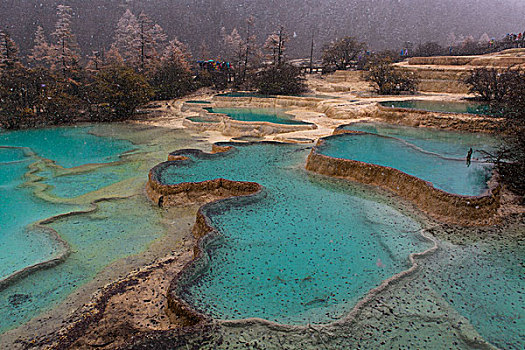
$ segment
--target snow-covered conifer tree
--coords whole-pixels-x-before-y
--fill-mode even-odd
[[[160,58],[159,52],[162,52],[167,39],[167,37],[160,25],[156,24],[143,12],[137,17],[128,9],[119,20],[117,25],[114,45],[124,60],[125,63],[142,71],[147,70],[151,70],[158,65]]]
[[[234,28],[230,34],[223,37],[223,40],[226,47],[227,51],[226,57],[231,63],[235,72],[236,79],[239,79],[243,71],[243,65],[245,61],[246,44],[238,32],[237,28]]]
[[[53,47],[54,56],[56,60],[52,66],[52,69],[61,71],[65,73],[74,69],[78,66],[80,50],[75,36],[72,32],[71,26],[72,10],[70,6],[62,5],[57,5],[57,15],[58,19],[52,36],[55,40]]]
[[[109,66],[119,66],[124,64],[124,60],[115,44],[114,43],[106,53],[104,59],[104,65]]]
[[[175,38],[169,42],[167,46],[164,50],[161,59],[161,63],[171,62],[189,72],[191,68],[190,65],[191,55],[188,49],[185,45]]]
[[[44,30],[42,26],[38,26],[35,35],[34,42],[34,46],[29,57],[30,62],[37,67],[50,67],[51,63],[54,59],[50,56],[51,54],[51,48],[50,44],[46,41]]]
[[[115,35],[115,41],[112,48],[118,51],[119,56],[128,64],[131,66],[135,66],[139,60],[140,45],[139,34],[139,25],[136,17],[128,8],[119,20],[117,24]]]
[[[159,50],[161,50],[161,46],[165,43],[167,37],[164,33],[160,25],[156,24],[143,12],[138,16],[138,25],[140,57],[139,66],[138,68],[143,71],[153,69],[158,63],[160,58],[159,55]]]
[[[7,68],[13,68],[19,60],[19,56],[18,58],[19,51],[18,47],[14,41],[10,38],[9,34],[5,31],[0,31],[0,69]]]

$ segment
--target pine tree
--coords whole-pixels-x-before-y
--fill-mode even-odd
[[[209,47],[204,39],[203,39],[199,47],[198,52],[199,57],[203,60],[207,60],[211,58],[212,55],[211,54]]]
[[[158,53],[162,45],[166,40],[167,38],[159,24],[156,24],[142,11],[138,18],[138,33],[140,54],[139,69],[140,71],[153,70],[158,63],[160,58]]]
[[[485,34],[482,34],[478,41],[478,43],[486,45],[487,44],[490,42],[490,38],[487,33],[483,33]]]
[[[119,66],[124,65],[124,60],[115,44],[114,43],[106,53],[103,62],[105,67],[106,66]]]
[[[9,34],[5,31],[0,31],[0,69],[10,68],[14,68],[19,60],[19,56],[18,58],[19,51],[18,47],[14,41],[10,38]]]
[[[246,49],[246,44],[238,32],[237,28],[234,28],[230,34],[223,37],[223,42],[227,49],[227,53],[226,56],[234,68],[236,80],[240,80],[244,69]]]
[[[114,47],[119,51],[125,63],[141,71],[154,70],[159,63],[160,59],[160,55],[167,40],[167,37],[160,25],[156,24],[143,12],[137,17],[128,9],[119,20],[117,24]]]
[[[158,65],[155,70],[150,76],[150,84],[155,88],[155,98],[162,100],[176,98],[184,95],[194,90],[195,86],[191,72],[190,62],[191,56],[186,46],[176,39],[172,39],[165,49]]]
[[[55,40],[53,48],[56,60],[52,66],[52,70],[60,70],[64,74],[77,68],[79,60],[79,48],[75,36],[72,32],[71,25],[72,11],[71,7],[64,5],[57,5],[57,12],[58,20],[55,26],[55,31],[51,34]]]
[[[34,45],[33,49],[31,51],[31,55],[29,55],[29,59],[32,64],[37,67],[47,67],[49,68],[53,60],[51,56],[51,47],[47,41],[45,37],[44,29],[39,25],[35,34]]]
[[[115,41],[112,47],[115,50],[117,50],[120,57],[125,62],[131,66],[135,66],[139,60],[140,43],[139,38],[139,24],[135,15],[128,9],[127,9],[118,22],[115,33]]]
[[[101,51],[92,51],[92,55],[88,56],[89,59],[86,65],[85,69],[89,71],[93,71],[95,72],[100,70],[103,66],[103,56]]]
[[[163,48],[163,47],[166,43],[168,38],[163,29],[160,25],[156,24],[155,24],[153,28],[153,34],[155,49],[156,51],[161,52]]]
[[[269,53],[269,57],[271,57],[275,65],[281,65],[284,60],[284,53],[286,49],[285,43],[289,40],[287,35],[284,31],[284,27],[281,27],[278,32],[272,34],[268,36],[264,45],[265,50]]]
[[[162,55],[160,60],[163,65],[168,62],[172,62],[185,70],[189,72],[191,70],[190,63],[191,59],[191,55],[187,47],[182,43],[175,38],[169,42]]]
[[[243,76],[242,77],[245,81],[247,72],[250,66],[254,68],[260,65],[262,54],[260,49],[257,44],[257,37],[255,34],[255,19],[253,16],[249,16],[245,21],[246,25],[246,31],[245,50],[244,58],[245,60],[244,65]]]

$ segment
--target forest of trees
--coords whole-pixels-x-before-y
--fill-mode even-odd
[[[435,42],[446,48],[453,43],[454,38],[458,39],[472,35],[477,42],[486,31],[490,37],[500,38],[509,33],[525,31],[523,16],[525,12],[525,2],[521,0],[413,0],[409,1],[389,0],[252,0],[154,0],[68,0],[66,4],[72,7],[74,20],[73,27],[83,52],[88,53],[109,47],[113,40],[114,24],[128,8],[136,15],[143,11],[163,27],[168,37],[176,37],[187,44],[197,59],[214,59],[221,50],[221,27],[229,33],[236,27],[244,37],[244,21],[254,13],[254,35],[259,43],[263,43],[267,36],[282,24],[294,38],[289,47],[290,57],[308,57],[310,50],[310,42],[312,34],[319,45],[314,46],[316,57],[320,58],[322,43],[351,34],[368,43],[371,49],[378,50],[400,47],[409,40],[416,48],[420,43]],[[0,28],[7,28],[14,39],[21,47],[21,53],[26,54],[30,51],[37,27],[42,26],[46,32],[51,32],[55,22],[55,8],[64,1],[58,0],[0,0]],[[208,51],[211,57],[200,55]]]
[[[161,26],[153,21],[146,13],[142,12],[137,16],[128,8],[116,22],[113,40],[108,48],[91,52],[83,56],[73,28],[73,10],[70,6],[58,5],[55,25],[49,36],[41,25],[36,29],[33,46],[26,57],[21,55],[17,45],[6,30],[0,31],[0,128],[14,128],[71,123],[82,121],[114,121],[131,117],[139,106],[151,100],[171,99],[183,96],[203,86],[210,86],[221,89],[231,86],[238,89],[256,89],[263,93],[274,94],[304,92],[306,88],[300,70],[288,64],[286,53],[289,36],[281,26],[269,34],[265,44],[259,46],[252,34],[255,30],[253,18],[247,18],[241,30],[233,29],[231,33],[221,32],[222,56],[229,63],[197,67],[188,47],[175,38],[169,38]]]
[[[189,46],[166,33],[162,26],[142,10],[138,15],[128,8],[113,22],[113,31],[104,47],[86,52],[81,49],[87,45],[77,39],[76,24],[80,21],[73,8],[65,5],[57,5],[54,26],[47,30],[42,26],[36,27],[31,48],[24,55],[7,30],[0,27],[0,98],[4,102],[0,108],[0,128],[30,127],[46,124],[70,123],[80,121],[108,121],[129,118],[140,105],[150,100],[170,99],[180,97],[206,85],[219,89],[230,87],[235,89],[254,90],[267,94],[299,94],[307,89],[299,69],[287,63],[290,56],[290,47],[297,44],[297,35],[281,25],[267,31],[265,41],[259,40],[257,33],[261,33],[256,17],[248,16],[229,32],[224,26],[216,29],[220,38],[215,48],[218,65],[214,65],[197,67]],[[370,70],[367,76],[380,95],[416,91],[417,78],[395,72],[389,64],[404,57],[393,51],[381,59],[371,59],[381,57],[370,53],[369,44],[353,36],[345,36],[321,45],[313,34],[308,45],[312,49],[316,45],[322,49],[323,72],[353,68]],[[455,38],[455,46],[448,48],[472,54],[490,48],[485,41],[474,42],[469,38]],[[445,53],[446,49],[433,41],[418,45],[413,52],[423,55]],[[199,49],[199,58],[212,56],[205,41]]]
[[[128,9],[117,23],[113,42],[108,50],[94,51],[87,58],[83,58],[73,27],[73,10],[70,6],[58,5],[55,25],[49,37],[41,26],[37,27],[33,47],[23,60],[17,45],[5,29],[0,32],[0,128],[15,128],[70,123],[81,121],[107,121],[120,120],[131,117],[138,107],[153,98],[169,99],[182,96],[195,88],[190,65],[192,59],[186,47],[175,38],[170,41],[159,25],[155,23],[143,12],[137,17]]]

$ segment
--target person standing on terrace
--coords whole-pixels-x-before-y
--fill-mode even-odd
[[[471,159],[473,151],[473,150],[474,149],[470,148],[467,154],[466,161],[467,167],[469,167],[471,163]]]

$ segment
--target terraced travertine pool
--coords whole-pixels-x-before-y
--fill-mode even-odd
[[[392,207],[392,200],[364,186],[310,174],[303,169],[310,148],[298,145],[258,143],[235,145],[236,149],[226,153],[203,157],[190,155],[192,159],[167,169],[163,176],[164,182],[199,181],[220,177],[234,180],[259,182],[265,189],[253,197],[228,199],[208,205],[203,209],[221,235],[206,248],[211,258],[209,268],[192,275],[196,280],[181,291],[184,298],[206,314],[221,318],[238,318],[256,316],[291,324],[326,323],[342,317],[373,287],[409,266],[408,254],[427,249],[430,245],[419,232],[426,225],[417,221],[417,215]],[[1,196],[0,255],[2,277],[20,269],[56,256],[64,247],[47,232],[52,227],[70,245],[72,252],[65,262],[49,269],[37,271],[0,289],[0,334],[58,305],[79,287],[91,281],[110,264],[126,260],[124,264],[140,263],[138,255],[166,235],[165,213],[144,199],[143,188],[149,168],[165,159],[167,150],[204,145],[180,131],[110,124],[94,127],[58,128],[0,133],[0,192]],[[349,331],[344,325],[323,341],[328,345],[375,344],[380,348],[387,341],[400,347],[421,346],[469,348],[462,332],[470,323],[485,339],[502,348],[521,349],[524,345],[524,317],[522,247],[514,238],[523,239],[523,232],[512,236],[504,226],[494,240],[454,242],[453,237],[465,238],[471,230],[438,235],[439,249],[436,253],[419,260],[421,268],[418,273],[390,287],[379,295],[378,307],[365,308]],[[429,131],[374,125],[375,132],[397,137],[404,146],[425,154],[439,154],[444,158],[461,158],[466,146],[480,147],[487,144],[479,135],[463,134],[459,137]],[[90,202],[103,199],[96,210],[60,218],[40,229],[33,223],[54,215],[91,208]],[[300,344],[301,335],[273,337],[287,344]],[[250,325],[236,328],[244,333],[232,336],[239,342],[253,330]],[[378,309],[391,308],[378,315]]]
[[[198,116],[194,116],[196,117],[190,117],[186,118],[193,122],[202,123],[217,123],[221,122],[218,120],[214,120],[205,118]]]
[[[178,162],[160,172],[160,181],[165,184],[203,181],[222,177],[238,181],[254,181],[264,186],[264,191],[252,198],[226,200],[206,206],[205,211],[222,235],[207,247],[210,259],[209,267],[202,273],[197,273],[195,283],[183,288],[182,296],[203,313],[222,319],[257,317],[284,323],[300,324],[329,322],[343,316],[372,288],[376,287],[384,280],[409,267],[408,254],[428,249],[429,244],[420,236],[421,224],[374,198],[364,188],[308,174],[303,168],[309,148],[292,145],[258,143],[253,145],[240,144],[232,151],[202,158],[190,155],[192,161]]]
[[[54,255],[63,248],[61,244],[55,241],[42,232],[36,233],[28,231],[30,224],[63,212],[72,211],[80,208],[62,203],[48,203],[31,195],[31,188],[20,188],[25,181],[25,175],[28,171],[28,166],[44,159],[52,160],[57,166],[69,168],[86,164],[112,162],[118,160],[119,155],[131,150],[133,146],[129,141],[100,138],[85,132],[84,128],[56,128],[0,133],[0,146],[13,148],[3,148],[3,161],[0,166],[0,174],[2,181],[2,191],[6,200],[2,201],[2,224],[0,228],[0,241],[10,254],[0,257],[2,264],[0,279],[4,279],[11,274],[28,266],[41,262]],[[76,190],[88,191],[85,187],[75,185]],[[97,179],[93,179],[90,186],[99,186]],[[28,250],[25,244],[30,244]]]
[[[406,101],[388,101],[380,102],[381,106],[393,108],[401,108],[419,110],[434,112],[454,113],[458,113],[480,115],[499,115],[500,113],[489,105],[485,103],[461,101],[444,101],[422,100],[410,100]]]
[[[324,99],[330,99],[339,98],[336,96],[321,94],[311,94],[289,95],[267,95],[251,92],[231,92],[229,93],[218,94],[217,96],[221,97],[242,98],[246,97],[261,98],[266,98],[289,97],[310,97]]]
[[[35,222],[68,210],[74,210],[74,206],[55,204],[44,205],[43,201],[31,197],[29,188],[20,187],[24,182],[24,174],[28,171],[27,167],[33,161],[27,150],[14,148],[0,148],[0,198],[3,198],[0,202],[0,280],[28,266],[45,261],[58,254],[64,248],[58,243],[51,239],[46,233],[28,228],[29,225]]]
[[[525,255],[525,247],[522,243],[525,228],[521,225],[513,230],[521,232],[521,238],[516,237],[510,229],[502,234],[508,236],[501,239],[501,231],[492,237],[486,237],[481,241],[461,242],[461,235],[457,233],[460,243],[443,241],[436,255],[429,258],[423,266],[423,278],[427,279],[430,286],[457,311],[466,317],[483,337],[501,349],[522,349],[525,345],[525,301],[523,293],[525,270],[522,259]]]
[[[398,125],[394,125],[383,123],[368,123],[353,123],[342,127],[342,129],[366,132],[401,139],[425,152],[434,154],[449,158],[465,158],[469,148],[473,148],[473,159],[479,158],[483,159],[484,155],[481,151],[489,152],[493,152],[501,142],[499,138],[493,135],[487,134],[434,129],[428,128],[421,128]]]
[[[435,187],[454,194],[475,196],[483,194],[488,189],[487,182],[491,178],[492,165],[476,158],[481,156],[480,150],[492,151],[497,144],[497,140],[486,135],[482,135],[404,127],[390,126],[383,124],[360,123],[347,126],[344,129],[367,132],[366,134],[345,134],[333,136],[325,139],[322,145],[318,149],[320,153],[331,157],[349,159],[394,168],[432,183]],[[465,158],[471,146],[475,151],[471,165],[467,166]]]
[[[217,318],[230,319],[257,317],[293,324],[326,323],[343,316],[367,291],[386,277],[407,268],[407,256],[411,252],[424,250],[427,243],[416,237],[421,225],[387,205],[360,186],[306,174],[301,170],[307,151],[301,146],[262,144],[235,145],[235,149],[224,154],[202,157],[188,154],[192,160],[173,164],[161,173],[161,182],[168,184],[207,180],[221,177],[233,180],[258,182],[264,186],[263,192],[251,198],[235,198],[207,205],[203,210],[220,234],[207,248],[209,256],[208,267],[200,271],[188,271],[190,283],[181,287],[179,294],[201,312]],[[510,236],[508,243],[493,241],[454,244],[445,240],[439,242],[438,253],[423,259],[422,274],[413,278],[411,292],[404,286],[397,291],[396,303],[406,303],[406,312],[430,316],[443,312],[443,304],[469,320],[485,339],[499,346],[518,349],[523,345],[521,320],[525,304],[521,293],[523,266],[519,264],[520,249]],[[498,141],[487,135],[447,132],[382,125],[361,124],[350,127],[399,137],[396,142],[423,155],[428,155],[448,159],[461,156],[465,147],[490,150]],[[400,337],[396,344],[440,344],[448,336],[439,324],[445,320],[436,323],[422,322],[420,336],[411,340]],[[477,195],[486,189],[486,172],[482,169],[485,175],[472,178],[458,187],[458,191]],[[368,135],[372,141],[364,145],[370,154],[374,152],[373,144],[384,137]],[[374,325],[395,336],[400,328],[394,322],[389,329],[379,325]],[[385,156],[396,150],[389,144],[380,149]],[[418,294],[419,306],[412,306],[409,295]],[[435,310],[421,304],[425,300],[439,307]],[[449,309],[450,323],[459,322]],[[454,341],[458,348],[467,348],[471,346]],[[458,239],[464,239],[466,233],[457,233]],[[464,158],[457,165],[466,168]],[[477,280],[479,276],[487,283],[481,284]],[[437,167],[449,173],[453,170]],[[334,335],[334,343],[341,339]]]
[[[162,218],[163,213],[151,207],[142,194],[147,170],[164,158],[166,147],[192,144],[191,140],[181,132],[121,125],[49,128],[35,130],[0,132],[0,266],[0,333],[12,328],[53,307],[82,285],[90,281],[110,263],[144,252],[154,241],[164,236],[167,230]],[[18,272],[31,266],[62,256],[68,249],[72,252],[62,263],[47,269],[35,270],[27,276],[5,282]],[[57,215],[78,211],[75,215],[63,217],[43,226],[34,225],[40,221]],[[139,258],[128,258],[126,262],[131,263]],[[95,208],[90,204],[94,201],[99,201]],[[57,240],[57,233],[63,241]]]
[[[289,115],[285,113],[285,110],[279,109],[251,108],[230,108],[214,107],[212,108],[203,108],[212,113],[216,113],[225,114],[237,121],[252,122],[267,122],[276,124],[295,125],[308,125],[309,123],[294,119]]]

